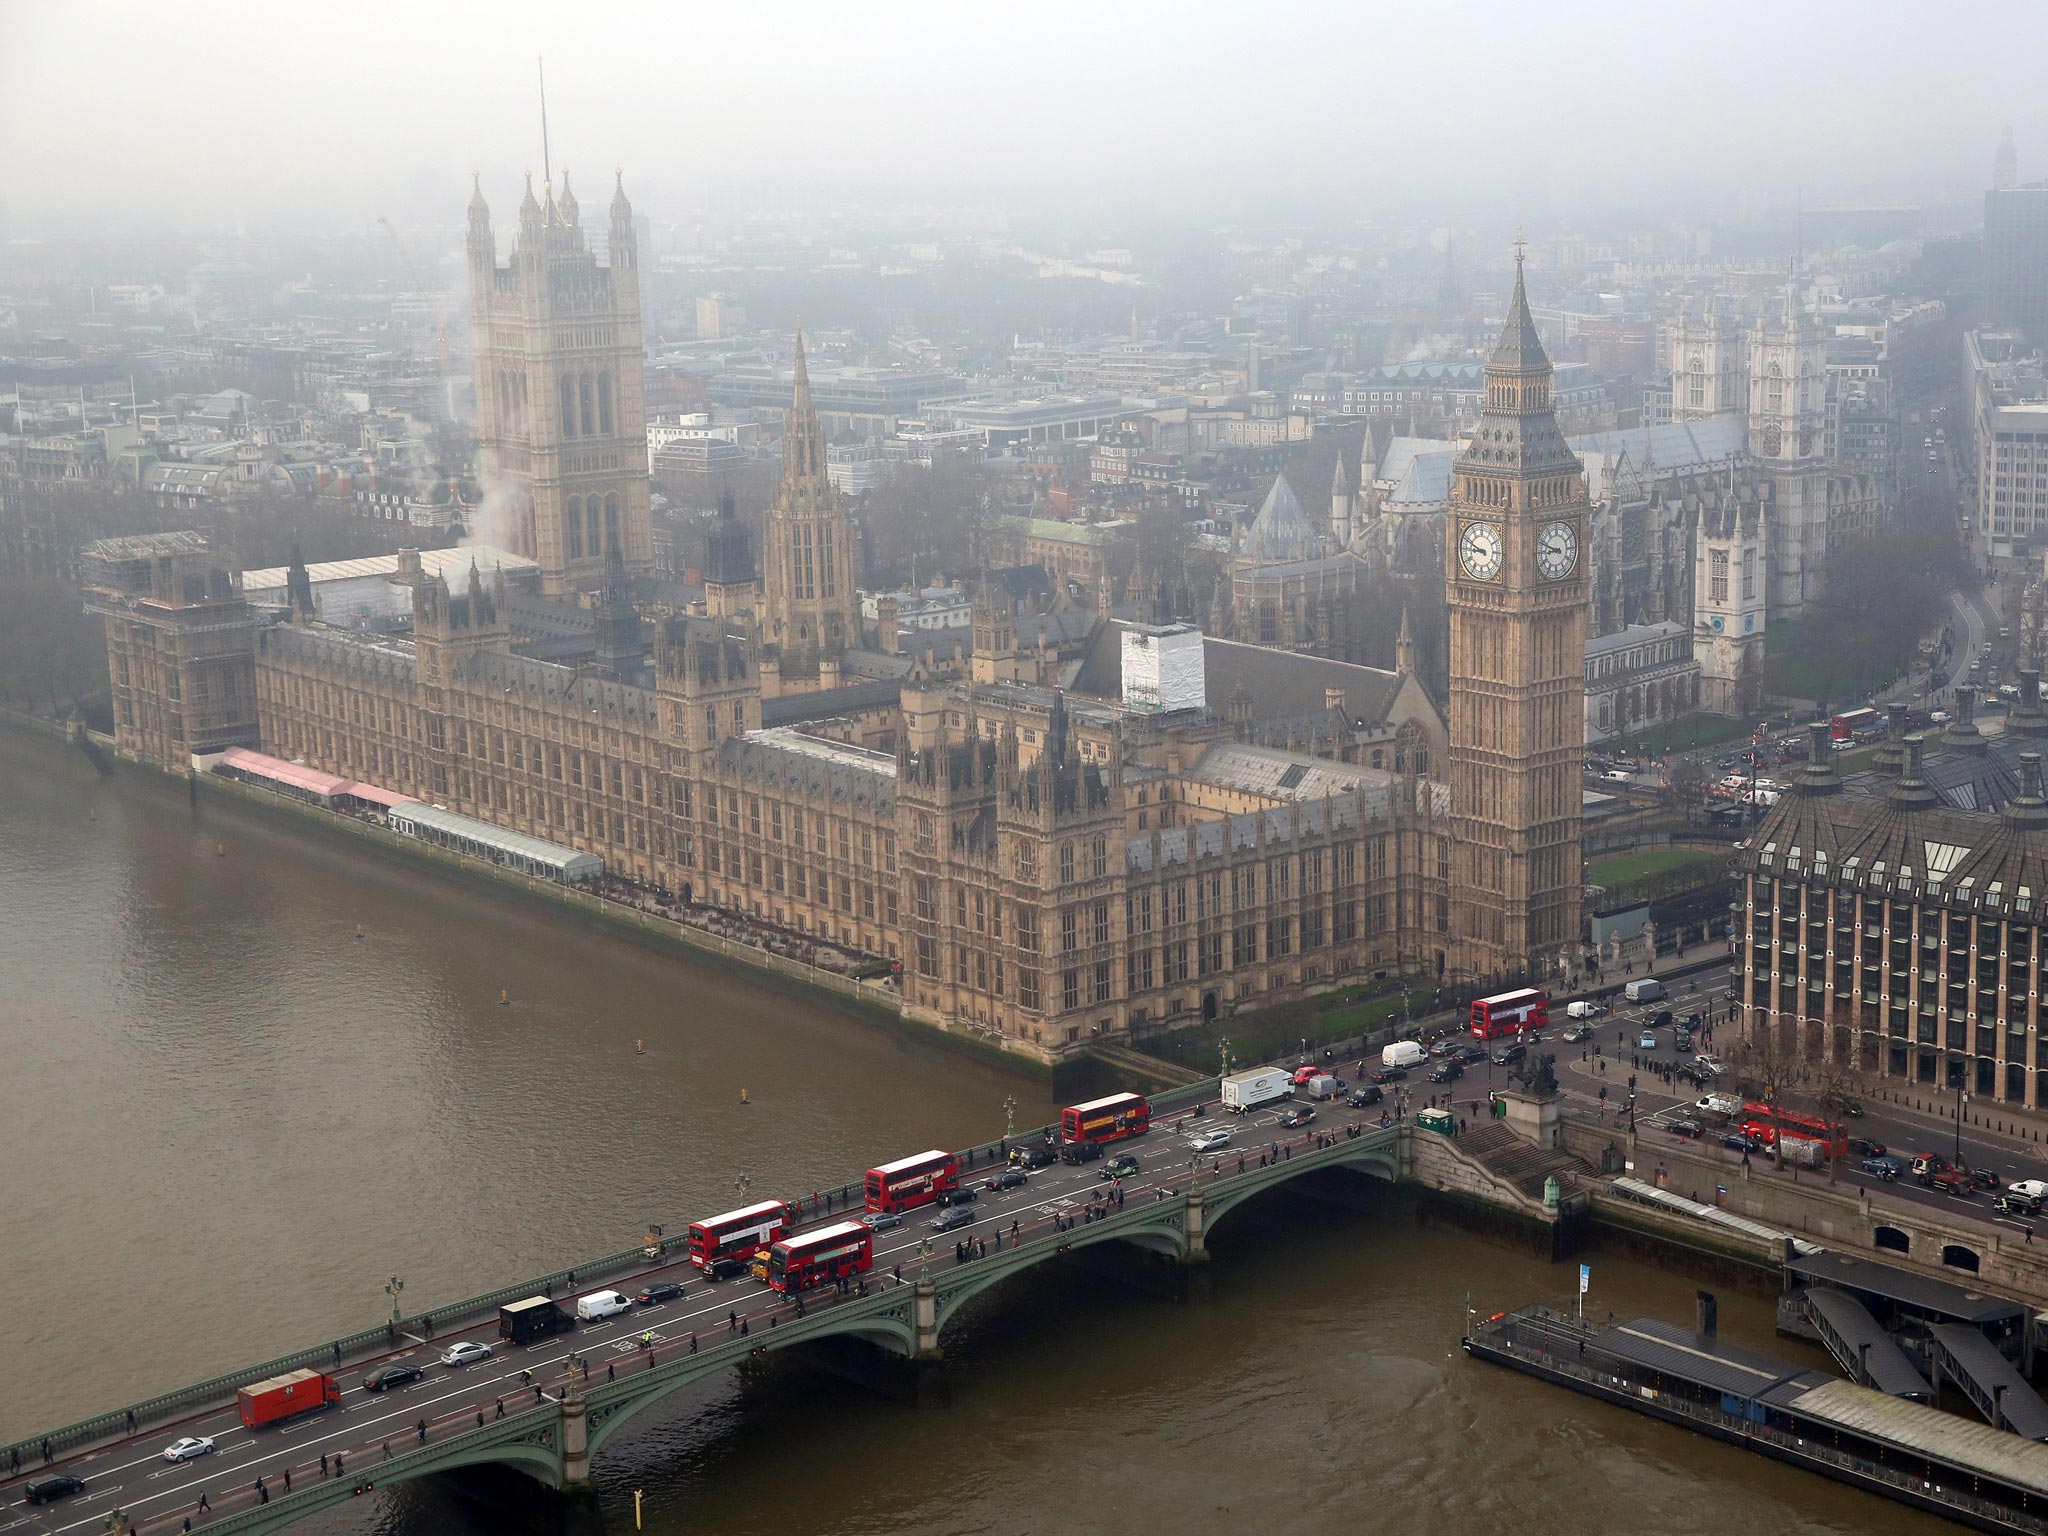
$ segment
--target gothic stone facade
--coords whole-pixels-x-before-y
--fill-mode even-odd
[[[479,190],[470,203],[467,247],[485,509],[504,507],[516,552],[539,561],[545,594],[558,597],[597,585],[614,550],[632,574],[652,571],[653,555],[642,370],[643,347],[636,237],[631,209],[621,185],[610,204],[609,265],[599,265],[588,247],[565,172],[561,196],[536,200],[529,184],[521,206],[518,237],[509,265],[498,265],[488,209]]]
[[[912,1011],[1050,1059],[1091,1038],[1123,1037],[1370,971],[1442,968],[1446,948],[1447,809],[1440,784],[1282,753],[1313,796],[1211,761],[1223,746],[1155,731],[1126,746],[1119,727],[1074,722],[1062,695],[1015,684],[913,692],[907,697],[895,756],[801,732],[760,728],[759,645],[751,632],[706,619],[667,619],[658,630],[655,689],[641,690],[514,654],[490,593],[421,585],[411,641],[368,637],[306,621],[264,629],[255,667],[265,749],[602,856],[609,872],[901,963]]]

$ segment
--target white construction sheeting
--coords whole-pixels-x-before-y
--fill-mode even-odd
[[[1124,706],[1135,711],[1166,712],[1206,707],[1206,688],[1202,633],[1188,623],[1163,626],[1127,625],[1121,632],[1121,672]]]

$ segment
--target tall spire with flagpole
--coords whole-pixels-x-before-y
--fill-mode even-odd
[[[552,164],[550,151],[545,92],[544,58],[537,55],[541,128],[543,140],[543,172],[544,188],[552,185]]]

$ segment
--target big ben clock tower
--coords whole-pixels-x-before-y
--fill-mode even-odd
[[[1552,409],[1552,369],[1528,311],[1518,239],[1515,287],[1506,323],[1486,366],[1484,412],[1456,464],[1448,511],[1446,571],[1450,645],[1449,754],[1454,832],[1450,967],[1468,976],[1541,975],[1579,945],[1582,879],[1580,836],[1584,724],[1584,659],[1589,585],[1586,544],[1587,497],[1582,465],[1566,444]]]

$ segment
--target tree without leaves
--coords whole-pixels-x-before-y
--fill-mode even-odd
[[[874,589],[937,581],[943,575],[965,576],[982,556],[982,534],[993,520],[995,475],[984,465],[963,457],[948,456],[937,459],[929,468],[911,464],[890,465],[860,503],[859,515],[866,536],[867,566],[863,584]]]

